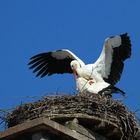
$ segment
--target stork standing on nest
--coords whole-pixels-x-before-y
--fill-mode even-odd
[[[64,49],[51,52],[47,52],[38,54],[30,58],[30,63],[29,61],[30,69],[34,69],[33,73],[37,72],[36,76],[40,76],[41,78],[47,75],[49,76],[53,74],[73,73],[76,81],[78,90],[82,90],[82,89],[95,94],[102,93],[107,90],[111,93],[114,92],[120,92],[124,95],[124,92],[114,86],[120,79],[123,69],[124,65],[124,61],[131,56],[131,42],[129,37],[126,32],[126,34],[119,35],[110,37],[106,39],[105,40],[103,47],[103,49],[98,59],[92,64],[86,64],[79,58],[73,53],[70,50]]]

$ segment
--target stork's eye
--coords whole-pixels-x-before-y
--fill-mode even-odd
[[[71,68],[74,69],[74,65],[71,65]]]
[[[73,69],[77,67],[77,66],[78,65],[74,64],[70,66],[72,67],[71,68]]]

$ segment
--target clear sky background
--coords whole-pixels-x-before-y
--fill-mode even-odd
[[[110,0],[104,1],[106,0],[1,0],[0,3],[0,96],[0,109],[5,109],[12,108],[19,104],[38,99],[42,96],[60,93],[72,94],[76,93],[74,80],[72,75],[68,74],[60,75],[55,75],[41,79],[35,77],[31,70],[29,70],[27,64],[31,56],[43,52],[52,51],[60,49],[68,49],[72,51],[86,63],[93,63],[99,56],[103,46],[104,39],[110,36],[128,32],[131,38],[132,44],[132,58],[126,61],[124,70],[120,82],[116,85],[127,93],[127,97],[123,102],[133,111],[140,109],[140,94],[139,90],[140,86],[140,24],[140,0],[115,0],[117,1]],[[37,98],[28,98],[28,96],[33,96]],[[140,116],[138,111],[138,116]]]

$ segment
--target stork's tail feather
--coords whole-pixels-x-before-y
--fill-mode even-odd
[[[120,93],[124,96],[125,96],[125,92],[118,88],[113,86],[114,92],[115,93]]]
[[[112,94],[115,93],[119,93],[123,96],[125,96],[125,92],[118,88],[114,86],[111,85],[109,86],[108,87],[104,89],[99,92],[100,95],[104,95],[107,96],[112,97]]]

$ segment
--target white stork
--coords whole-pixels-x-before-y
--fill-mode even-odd
[[[124,65],[124,61],[131,56],[131,42],[129,37],[126,32],[126,34],[123,34],[115,36],[110,37],[106,39],[105,40],[103,47],[103,49],[98,59],[92,64],[86,64],[79,58],[73,53],[69,50],[65,49],[49,52],[41,53],[30,58],[30,63],[29,61],[30,69],[34,69],[33,73],[37,72],[36,76],[40,76],[41,78],[47,75],[69,73],[74,73],[75,78],[77,82],[77,87],[80,91],[83,84],[89,82],[89,83],[88,87],[90,84],[92,86],[89,88],[91,92],[96,93],[96,94],[106,90],[107,89],[112,88],[111,92],[119,91],[123,93],[124,95],[124,92],[113,86],[120,80]],[[88,88],[87,89],[85,88],[88,92]]]
[[[88,80],[82,77],[78,77],[76,80],[77,88],[80,92],[81,93],[93,93],[102,95],[106,95],[110,97],[112,96],[112,93],[121,93],[124,97],[125,93],[125,92],[118,88],[113,85],[110,84],[104,81],[105,82],[96,82],[96,81],[92,79]]]

